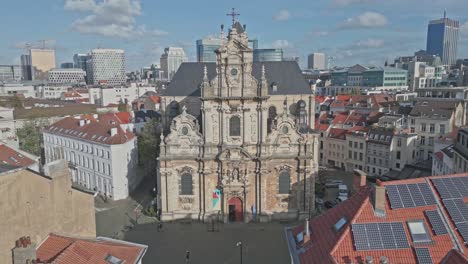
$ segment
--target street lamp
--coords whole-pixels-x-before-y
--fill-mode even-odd
[[[243,260],[242,262],[242,242],[240,241],[236,243],[236,246],[240,248],[240,264],[242,264]]]

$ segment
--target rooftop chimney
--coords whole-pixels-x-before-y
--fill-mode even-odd
[[[82,126],[84,126],[85,122],[85,120],[79,120],[79,124],[80,128]]]
[[[380,264],[388,264],[388,258],[385,256],[381,256],[380,259]]]
[[[368,264],[373,264],[373,257],[371,256],[366,256],[366,260],[365,263]]]
[[[36,249],[35,245],[32,244],[31,241],[30,237],[22,237],[17,240],[15,244],[15,248],[12,250],[13,254],[13,264],[17,264],[32,263],[32,261],[36,259]]]
[[[304,235],[303,244],[305,244],[310,241],[310,235],[309,220],[307,217],[305,220]]]
[[[385,187],[380,180],[377,180],[377,184],[375,185],[374,200],[374,211],[377,216],[385,216],[386,212],[385,205]]]
[[[357,169],[355,169],[354,172],[354,178],[353,182],[354,187],[354,191],[357,191],[362,187],[366,186],[367,182],[367,176],[365,172]]]

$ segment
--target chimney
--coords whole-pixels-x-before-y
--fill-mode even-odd
[[[386,212],[385,205],[385,187],[380,180],[377,180],[377,184],[375,185],[374,198],[374,211],[377,216],[381,216],[381,217],[385,216]]]
[[[310,235],[309,220],[307,217],[305,220],[304,235],[303,244],[305,244],[310,241]]]
[[[15,247],[12,251],[13,255],[13,264],[17,264],[32,263],[32,261],[36,259],[36,249],[35,245],[31,243],[30,237],[20,237],[15,243]]]
[[[112,127],[114,128],[111,128],[110,132],[111,136],[113,136],[117,135],[117,127]]]
[[[354,172],[354,177],[353,181],[354,191],[358,191],[361,188],[367,185],[367,176],[365,172],[357,169],[355,169]]]
[[[365,263],[368,264],[373,264],[373,257],[371,256],[366,256],[366,260]]]
[[[85,120],[79,120],[79,125],[80,127],[84,126],[85,122]]]
[[[381,256],[380,259],[380,264],[388,264],[388,258],[385,256]]]
[[[86,120],[86,124],[90,124],[91,122],[91,120],[87,119]]]
[[[98,114],[93,114],[93,118],[97,120],[98,118]]]

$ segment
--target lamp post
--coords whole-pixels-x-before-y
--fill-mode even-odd
[[[242,264],[243,263],[242,258],[242,242],[240,241],[236,243],[236,246],[240,248],[240,264]]]

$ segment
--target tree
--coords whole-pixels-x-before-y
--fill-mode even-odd
[[[118,105],[118,111],[121,112],[126,112],[127,110],[127,104],[126,104],[121,100]]]
[[[42,135],[40,131],[41,128],[47,125],[47,121],[42,120],[32,119],[24,123],[23,127],[17,130],[17,137],[18,135],[20,149],[40,157],[41,153]]]
[[[152,173],[156,173],[156,159],[159,155],[160,133],[160,120],[155,117],[148,121],[145,125],[142,134],[138,137],[138,141],[139,159],[140,163],[143,164],[147,172]]]

